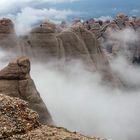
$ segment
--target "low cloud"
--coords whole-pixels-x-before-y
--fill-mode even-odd
[[[140,11],[137,9],[133,9],[132,12],[134,14],[138,14]]]
[[[99,20],[104,21],[104,22],[108,20],[111,21],[114,19],[110,16],[102,16],[98,18],[94,18],[95,20]]]
[[[41,21],[48,19],[49,20],[56,23],[60,23],[63,20],[67,20],[69,16],[76,15],[79,13],[68,9],[64,9],[60,10],[53,8],[49,7],[48,9],[47,5],[50,4],[65,3],[78,1],[76,0],[42,0],[38,1],[34,0],[20,0],[20,2],[17,0],[9,0],[11,1],[5,0],[1,0],[0,3],[0,8],[1,6],[0,13],[0,18],[6,17],[11,19],[14,21],[17,34],[20,35],[27,33],[32,27],[34,25],[40,22]],[[39,5],[39,8],[35,8],[38,7]]]
[[[128,140],[134,139],[139,140],[140,135],[139,134],[140,124],[139,126],[140,116],[140,112],[138,109],[140,106],[140,98],[139,91],[133,90],[125,90],[112,88],[102,84],[101,77],[99,73],[92,73],[86,70],[84,65],[80,65],[80,62],[73,61],[65,70],[60,71],[55,68],[51,67],[50,64],[36,64],[32,66],[32,76],[36,83],[37,87],[41,94],[41,96],[48,107],[52,115],[55,122],[58,126],[62,126],[69,129],[73,131],[77,131],[87,135],[93,136],[97,136],[109,138],[113,140],[121,140],[119,139]],[[137,75],[140,69],[135,70],[131,71],[131,69],[126,73],[123,65],[129,65],[126,61],[123,63],[117,63],[116,67],[121,70],[121,75],[123,72],[126,81],[130,81],[131,76],[131,81],[140,80]],[[37,72],[41,70],[41,73]],[[137,73],[132,73],[136,71]]]
[[[48,3],[54,4],[61,3],[70,2],[74,2],[78,0],[38,0],[40,1],[36,0],[20,0],[20,3],[19,0],[9,0],[11,1],[7,0],[0,0],[0,8],[1,6],[0,11],[0,15],[7,14],[10,12],[10,13],[14,12],[19,11],[23,8],[28,7],[33,7],[38,5],[47,6]]]
[[[23,34],[29,31],[32,27],[34,25],[44,20],[50,20],[50,21],[55,23],[59,23],[64,20],[67,20],[68,16],[73,15],[74,13],[73,11],[69,10],[58,10],[50,8],[51,9],[36,9],[28,7],[23,9],[22,10],[22,11],[16,15],[15,20],[17,34]]]
[[[119,31],[114,31],[110,32],[110,38],[119,42],[120,41],[126,43],[136,43],[134,42],[139,40],[139,38],[138,33],[134,30],[130,28],[126,28],[126,29]]]

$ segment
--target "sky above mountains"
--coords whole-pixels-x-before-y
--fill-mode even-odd
[[[20,12],[24,9],[23,8],[29,7],[37,9],[53,9],[57,10],[73,12],[73,14],[71,13],[72,16],[76,17],[77,15],[83,17],[89,17],[96,16],[94,17],[105,16],[113,16],[117,13],[120,12],[124,12],[128,14],[129,15],[139,15],[140,13],[140,0],[128,0],[130,1],[124,0],[9,0],[0,0],[0,14],[2,15],[7,14],[11,14],[15,13]],[[75,14],[76,12],[76,16]]]
[[[122,0],[0,0],[0,18],[7,17],[12,19],[18,26],[18,28],[23,28],[23,26],[27,25],[26,28],[28,28],[28,26],[31,26],[43,20],[48,19],[56,23],[60,23],[60,21],[65,20],[71,20],[79,18],[89,18],[93,17],[97,18],[102,17],[102,19],[110,19],[110,18],[115,16],[118,12],[123,12],[130,16],[133,15],[140,15],[140,0],[128,0],[130,1]]]

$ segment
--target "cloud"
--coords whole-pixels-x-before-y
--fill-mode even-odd
[[[139,34],[134,30],[130,28],[125,28],[125,29],[118,31],[113,31],[109,32],[109,34],[110,38],[108,39],[112,39],[118,41],[119,44],[120,42],[123,47],[128,47],[127,44],[130,43],[134,43],[139,40]]]
[[[140,12],[138,9],[134,9],[133,8],[132,13],[136,14]]]
[[[104,21],[110,20],[110,21],[114,19],[110,16],[102,16],[98,18],[94,18],[95,20],[99,20]]]
[[[133,16],[134,14],[134,16],[138,16],[139,18],[140,10],[139,8],[135,9],[130,10],[130,14]]]
[[[59,3],[74,2],[78,0],[19,0],[21,1],[17,0],[9,0],[11,1],[7,0],[0,0],[0,8],[1,6],[0,11],[0,15],[6,14],[10,12],[10,13],[15,12],[19,10],[19,12],[22,8],[29,7],[33,7],[38,5],[47,6],[48,3],[55,4]]]
[[[124,56],[119,55],[116,59],[115,58],[111,64],[111,67],[114,72],[121,77],[121,79],[124,83],[130,87],[140,87],[140,76],[139,71],[140,73],[140,69],[139,67],[135,67],[135,66],[128,63],[128,59],[127,61],[125,57],[124,59]],[[124,71],[125,69],[125,73],[124,75]]]
[[[58,10],[50,8],[51,9],[38,9],[27,7],[23,9],[22,8],[21,12],[16,15],[10,16],[12,15],[8,15],[15,21],[16,26],[16,30],[18,34],[23,34],[30,30],[33,25],[36,24],[41,21],[48,19],[53,22],[58,23],[59,23],[63,20],[66,20],[68,16],[75,14],[77,14],[70,10]]]
[[[45,65],[40,64],[36,64],[32,66],[32,76],[36,83],[37,87],[41,94],[41,96],[48,107],[52,115],[55,122],[58,126],[62,126],[69,129],[73,131],[77,131],[87,135],[95,136],[99,136],[109,138],[113,140],[127,140],[132,139],[139,140],[140,135],[139,132],[140,127],[139,123],[140,119],[140,112],[138,108],[140,107],[140,96],[139,91],[134,90],[130,91],[118,89],[111,89],[105,85],[101,85],[101,76],[97,73],[92,73],[86,70],[84,66],[80,65],[80,62],[73,61],[72,65],[69,65],[67,69],[63,70],[63,72],[58,71],[54,68],[50,67],[49,64]],[[123,73],[128,82],[131,74],[131,80],[135,82],[136,78],[138,82],[140,79],[136,76],[140,71],[140,69],[137,70],[137,73],[132,73],[136,71],[129,70],[126,74],[126,67],[124,70],[124,63],[117,63],[117,67],[121,68],[121,74]],[[42,73],[38,73],[39,70]]]
[[[74,2],[78,0],[40,0],[20,0],[20,2],[17,0],[9,0],[11,1],[5,0],[0,0],[0,16],[1,18],[5,17],[9,18],[13,20],[15,24],[17,34],[23,34],[29,31],[33,25],[41,21],[48,19],[53,22],[58,23],[63,20],[67,20],[68,17],[76,14],[78,13],[69,9],[63,9],[59,10],[55,8],[47,7],[48,2],[49,3],[53,4],[62,3]]]

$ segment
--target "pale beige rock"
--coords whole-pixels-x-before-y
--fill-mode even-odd
[[[17,44],[17,38],[15,33],[14,26],[13,22],[9,19],[5,18],[1,19],[0,20],[0,47],[1,45],[4,49],[11,48],[9,49],[14,48]]]
[[[34,83],[30,76],[30,62],[28,58],[26,57],[21,57],[19,58],[13,62],[9,63],[9,65],[2,70],[0,72],[0,93],[3,94],[15,97],[18,97],[28,102],[30,108],[38,112],[40,121],[45,124],[50,124],[52,123],[52,119],[50,114],[46,106],[41,98],[39,93],[36,88]]]

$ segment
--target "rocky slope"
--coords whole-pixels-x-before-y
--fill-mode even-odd
[[[28,103],[18,98],[15,98],[0,94],[0,139],[7,140],[105,140],[107,139],[97,138],[92,138],[84,136],[75,132],[71,132],[63,128],[59,128],[51,126],[41,125],[39,122],[38,117],[39,117],[37,113],[28,108]]]
[[[48,124],[52,123],[52,120],[49,112],[40,96],[39,92],[37,90],[33,81],[30,76],[30,62],[28,58],[26,57],[21,57],[19,58],[13,62],[9,63],[7,67],[6,67],[0,71],[0,94],[8,95],[14,97],[18,97],[28,102],[29,103],[29,107],[34,110],[39,114],[39,119],[41,122],[42,123]]]

